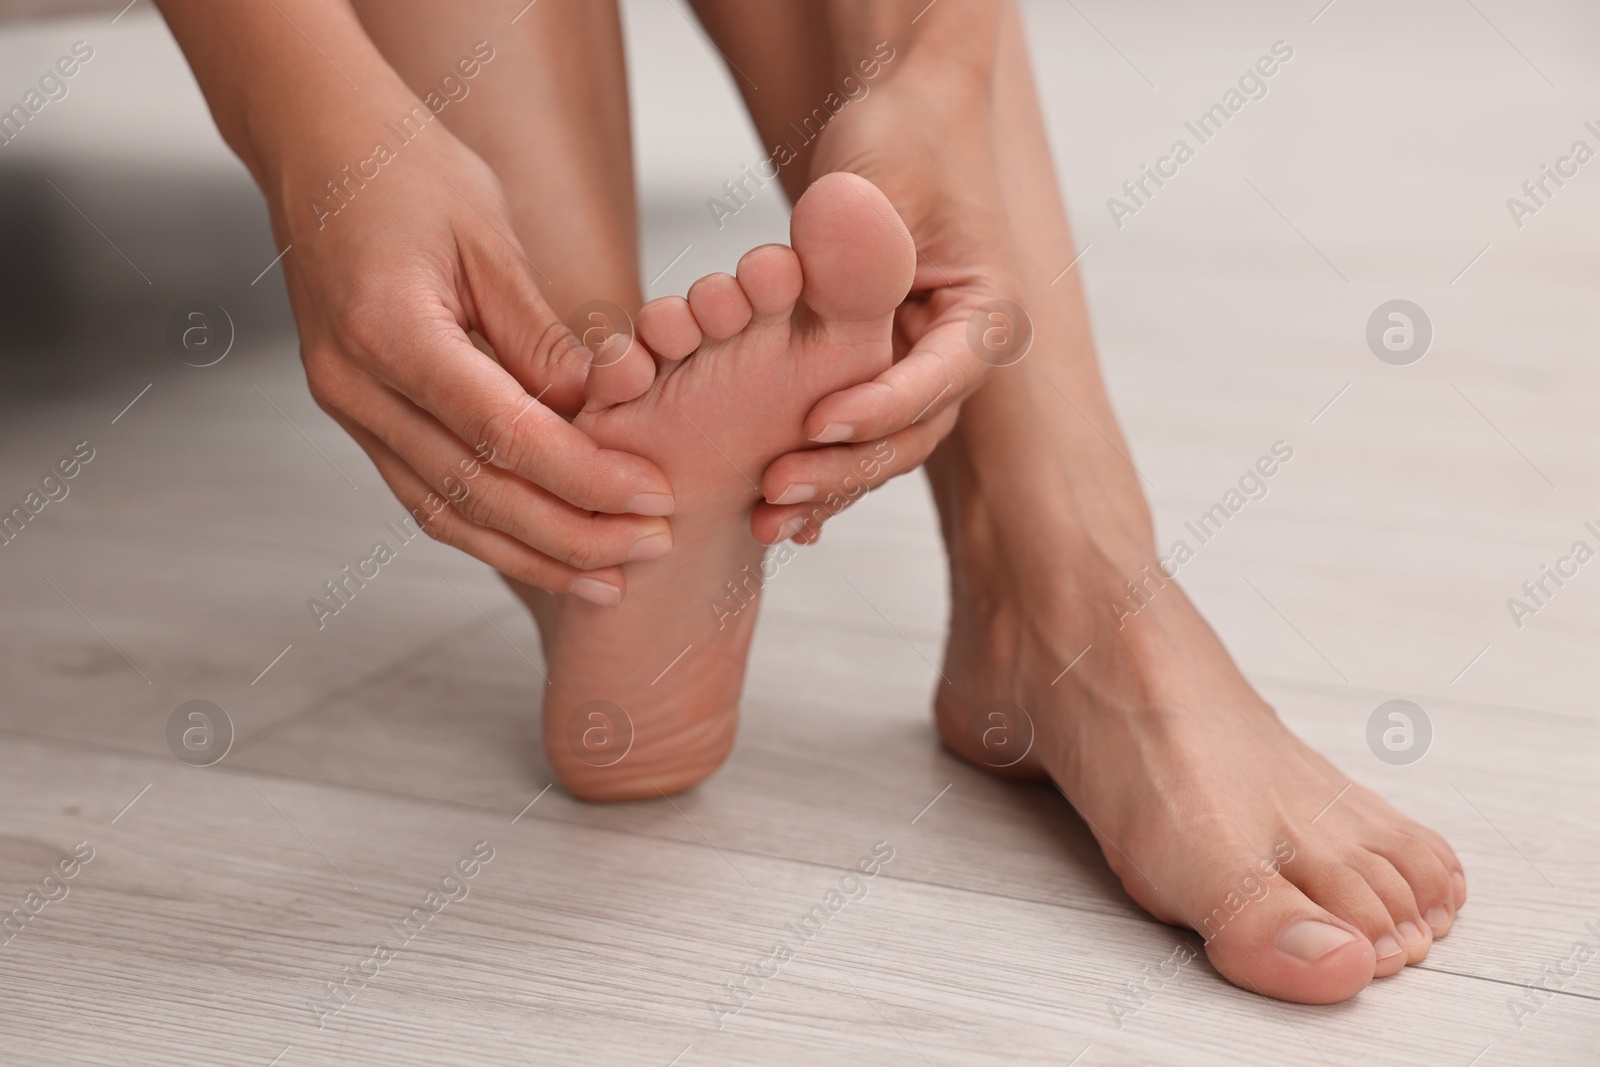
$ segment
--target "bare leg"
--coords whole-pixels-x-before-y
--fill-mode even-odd
[[[546,279],[545,297],[562,317],[589,299],[614,301],[632,315],[660,366],[638,345],[595,361],[579,426],[600,444],[653,458],[671,480],[677,502],[671,554],[627,563],[628,596],[620,606],[604,607],[511,583],[536,616],[551,673],[543,707],[545,752],[567,789],[589,800],[649,798],[690,787],[717,768],[733,744],[739,696],[762,584],[763,547],[749,532],[761,472],[776,456],[807,446],[799,425],[810,405],[831,392],[869,380],[889,366],[894,311],[910,286],[911,240],[880,193],[856,178],[821,185],[795,210],[792,251],[777,245],[755,249],[740,261],[737,278],[724,274],[701,279],[684,298],[665,298],[640,309],[625,77],[616,8],[577,0],[547,0],[531,8],[507,31],[502,5],[454,5],[445,17],[427,0],[361,0],[360,12],[376,45],[420,96],[436,89],[461,55],[481,37],[496,50],[463,97],[440,110],[450,129],[489,164],[505,186],[519,237]]]
[[[636,210],[626,74],[618,12],[614,4],[592,0],[541,0],[508,26],[504,5],[480,0],[454,0],[447,6],[428,0],[355,0],[355,7],[370,37],[412,90],[425,98],[430,91],[446,102],[437,115],[453,133],[484,159],[504,184],[515,225],[547,301],[564,320],[579,304],[595,299],[611,300],[632,315],[640,306]],[[456,65],[481,40],[495,55],[469,80]],[[452,101],[442,83],[452,80],[459,98]]]
[[[1073,253],[1016,12],[1007,4],[994,56],[992,143],[1004,212],[1011,221],[1005,266],[1036,329],[1032,352],[1021,363],[997,370],[964,406],[956,429],[928,464],[950,553],[954,610],[944,672],[955,684],[938,688],[935,719],[947,746],[972,762],[1016,776],[1050,777],[1088,819],[1129,895],[1160,919],[1198,930],[1217,969],[1242,987],[1306,1003],[1337,1001],[1425,956],[1433,938],[1447,933],[1466,894],[1460,863],[1441,837],[1395,811],[1346,777],[1287,731],[1242,675],[1185,594],[1159,570],[1150,516],[1104,391],[1076,271],[1051,284]],[[850,58],[813,47],[795,92],[768,94],[790,40],[748,24],[731,0],[702,0],[698,8],[734,63],[768,71],[761,92],[746,94],[758,126],[775,141],[795,110],[804,115]],[[1006,733],[1034,736],[1029,756],[1014,764],[984,744]],[[1129,619],[1127,581],[1145,581],[1145,606]],[[993,715],[997,700],[1017,710]]]

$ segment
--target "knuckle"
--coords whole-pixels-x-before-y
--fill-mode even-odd
[[[577,527],[561,531],[561,560],[576,569],[585,571],[622,562],[625,553],[618,549],[616,542],[624,527],[608,523],[602,516],[588,516]]]
[[[389,300],[372,280],[358,279],[352,283],[352,291],[335,312],[333,322],[336,333],[340,338],[363,350],[368,350],[378,346],[389,314],[388,308]]]
[[[458,547],[461,539],[460,519],[455,510],[447,505],[419,519],[419,525],[430,538],[441,543]],[[426,501],[411,510],[414,516],[420,511],[428,511]]]
[[[503,524],[509,517],[505,501],[505,494],[491,485],[479,486],[468,488],[458,481],[453,483],[464,490],[460,495],[451,497],[454,507],[465,520],[476,525],[504,530]],[[447,476],[448,481],[454,476]]]
[[[335,352],[325,347],[319,346],[314,349],[303,350],[302,357],[308,389],[316,402],[326,410],[330,408],[338,409],[344,407],[343,400],[349,394],[345,374],[341,371]]]
[[[496,520],[499,516],[497,510],[483,499],[483,494],[475,493],[468,497],[456,502],[455,506],[463,521],[476,526],[499,529]]]
[[[515,453],[513,447],[518,430],[517,416],[501,410],[486,410],[477,415],[469,427],[473,439],[470,443],[480,455],[490,457],[488,462],[504,467],[510,464]],[[527,411],[527,417],[537,418],[537,411]]]
[[[607,564],[607,559],[597,542],[585,539],[566,547],[564,558],[567,564],[579,570],[591,570]]]

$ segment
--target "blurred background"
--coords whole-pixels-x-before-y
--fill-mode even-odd
[[[1295,458],[1183,571],[1184,583],[1247,670],[1299,732],[1454,842],[1470,866],[1479,925],[1463,924],[1404,996],[1293,1019],[1339,1062],[1378,1055],[1345,1024],[1417,1040],[1391,1062],[1523,1062],[1504,996],[1565,951],[1594,907],[1577,889],[1600,875],[1595,783],[1600,563],[1589,564],[1519,628],[1506,602],[1580,538],[1600,548],[1595,409],[1600,395],[1600,160],[1590,160],[1519,224],[1506,202],[1580,140],[1600,151],[1600,7],[1580,0],[1313,0],[1206,3],[1029,0],[1023,6],[1058,169],[1079,242],[1060,257],[1082,275],[1112,395],[1168,545],[1280,440]],[[78,40],[94,57],[0,152],[0,505],[11,507],[82,440],[95,458],[0,554],[0,749],[9,749],[7,810],[19,836],[73,837],[77,818],[100,827],[142,784],[179,773],[140,803],[165,829],[140,847],[227,851],[232,823],[188,824],[183,812],[241,794],[172,761],[164,728],[175,706],[202,697],[227,709],[235,738],[227,770],[513,812],[551,778],[532,742],[538,648],[527,618],[483,566],[422,540],[323,632],[310,623],[304,602],[402,512],[366,458],[309,399],[264,206],[244,170],[220,141],[181,55],[148,0],[129,5],[0,3],[0,106],[10,107]],[[738,853],[848,865],[875,835],[876,806],[912,814],[942,785],[966,839],[896,819],[897,875],[1115,917],[1058,954],[1066,971],[961,1014],[960,1062],[1065,1062],[1098,1026],[1128,938],[1154,961],[1173,937],[1126,905],[1082,828],[1060,829],[1065,805],[954,771],[925,726],[947,604],[933,508],[919,476],[890,485],[847,513],[768,590],[738,755],[685,808],[711,840]],[[759,242],[786,240],[787,210],[774,183],[719,230],[705,201],[763,152],[719,58],[673,0],[627,0],[646,296],[676,293]],[[1102,1033],[1093,1062],[1161,1062],[1186,1040],[1191,1062],[1233,1062],[1263,1026],[1277,1027],[1281,1062],[1319,1062],[1268,1009],[1214,981],[1168,997],[1136,1034]],[[1119,218],[1109,204],[1279,41],[1294,57],[1136,213]],[[1413,699],[1433,716],[1430,758],[1398,769],[1367,751],[1367,716],[1388,698]],[[590,809],[557,794],[536,809],[546,821],[703,845],[671,808]],[[225,308],[236,337],[220,363],[196,368],[176,359],[163,334],[173,309],[196,299]],[[1419,361],[1394,366],[1368,346],[1368,321],[1382,304],[1403,298],[1426,312],[1433,340]],[[1595,1031],[1595,977],[1587,972],[1540,1022],[1575,1064]],[[142,1013],[122,1042],[155,1050],[184,1012],[119,993]],[[30,1049],[60,1023],[59,1007],[25,995],[15,1024]],[[671,1031],[677,1020],[633,1005],[613,1014],[627,1034]],[[913,985],[922,978],[885,932],[871,959]],[[305,982],[273,975],[255,993],[291,1013]],[[951,1038],[937,1017],[897,1018],[925,1050]],[[0,860],[7,898],[34,877],[27,850]],[[279,783],[294,821],[336,801]],[[140,892],[160,898],[172,875],[129,858]],[[20,973],[47,973],[63,959],[39,943]],[[387,878],[389,853],[367,852],[368,879]],[[635,965],[618,954],[605,974],[622,983]],[[708,969],[730,971],[751,952],[739,948]],[[85,904],[81,937],[101,929]]]

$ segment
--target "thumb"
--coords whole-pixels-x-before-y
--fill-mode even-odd
[[[547,303],[534,280],[535,267],[509,235],[489,238],[493,243],[486,247],[462,248],[461,255],[472,322],[489,343],[498,362],[529,393],[547,407],[570,416],[582,407],[591,354]]]

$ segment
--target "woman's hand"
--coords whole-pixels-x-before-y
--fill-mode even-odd
[[[909,228],[919,253],[912,292],[897,314],[896,363],[876,379],[829,396],[815,404],[803,424],[808,439],[833,446],[788,454],[770,464],[761,483],[768,500],[758,506],[752,519],[753,534],[767,544],[790,537],[803,543],[815,540],[824,521],[885,480],[919,467],[955,423],[961,401],[978,388],[991,368],[1011,359],[1010,350],[1025,342],[1028,326],[1003,309],[984,307],[1013,294],[1009,225],[1001,205],[992,152],[987,95],[932,69],[919,68],[908,55],[893,76],[874,86],[869,97],[842,110],[821,132],[812,162],[812,178],[840,169],[863,175],[884,191]]]
[[[514,237],[498,182],[487,167],[435,121],[384,163],[351,169],[359,180],[340,187],[344,203],[327,194],[313,201],[316,182],[290,179],[302,196],[285,195],[274,215],[282,244],[294,246],[284,260],[312,396],[364,447],[390,488],[432,536],[468,552],[521,582],[606,603],[617,603],[623,589],[620,562],[664,554],[671,540],[664,516],[672,509],[671,487],[653,463],[629,454],[602,449],[561,417],[581,406],[588,354],[540,297],[530,264]],[[491,355],[474,346],[469,330],[484,338]],[[321,169],[343,181],[330,160]]]
[[[520,582],[610,605],[620,601],[624,587],[620,562],[657,557],[670,549],[671,486],[656,466],[637,456],[603,449],[561,417],[581,405],[587,352],[548,307],[534,282],[535,268],[516,241],[498,182],[484,162],[452,136],[384,61],[347,4],[313,0],[275,0],[270,4],[158,0],[224,134],[266,195],[296,317],[308,382],[315,399],[362,445],[394,492],[429,535],[463,549]]]

